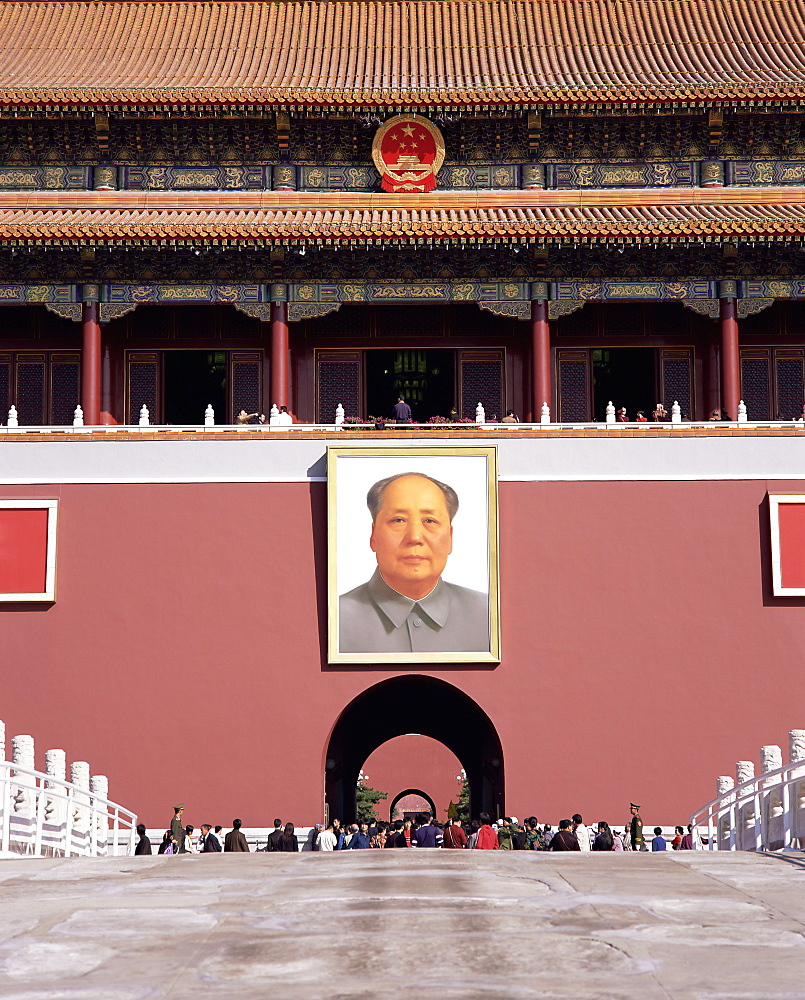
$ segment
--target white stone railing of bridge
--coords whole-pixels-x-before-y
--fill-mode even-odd
[[[19,854],[34,856],[92,856],[133,854],[137,821],[136,815],[108,799],[108,779],[101,775],[91,776],[89,764],[80,760],[70,765],[70,781],[66,775],[66,755],[62,749],[47,750],[45,773],[35,769],[33,738],[27,734],[12,738],[12,760],[5,759],[5,726],[0,721],[0,855]]]
[[[783,766],[781,747],[771,745],[760,749],[760,774],[756,775],[754,761],[740,761],[736,762],[736,777],[720,776],[716,782],[718,796],[691,816],[690,822],[698,834],[704,848],[711,850],[748,851],[805,849],[805,730],[794,730],[789,733],[789,763]]]

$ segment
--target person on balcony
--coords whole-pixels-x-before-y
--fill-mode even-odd
[[[405,401],[404,397],[401,394],[393,408],[395,420],[397,424],[410,424],[412,413],[410,406]]]

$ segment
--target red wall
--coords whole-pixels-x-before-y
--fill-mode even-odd
[[[341,710],[361,691],[403,669],[330,667],[322,663],[326,563],[325,488],[323,484],[203,485],[71,485],[25,489],[0,486],[0,497],[60,497],[56,604],[1,606],[3,679],[0,713],[9,734],[33,733],[40,768],[46,748],[64,747],[69,759],[89,759],[94,772],[109,774],[111,795],[153,827],[168,821],[174,800],[186,801],[188,822],[227,823],[238,814],[247,826],[268,825],[276,814],[302,825],[321,819],[324,765],[329,734]],[[713,795],[714,778],[768,743],[785,743],[787,730],[804,726],[802,666],[805,655],[805,600],[771,598],[766,490],[800,492],[799,484],[752,482],[500,483],[500,519],[503,662],[497,667],[424,669],[472,696],[497,726],[504,751],[507,813],[556,820],[577,810],[588,819],[624,823],[630,800],[641,802],[646,823],[679,823]]]
[[[425,792],[433,801],[437,810],[436,818],[443,822],[447,819],[447,810],[450,802],[458,803],[462,782],[457,780],[462,766],[459,760],[444,744],[423,735],[409,734],[388,740],[372,753],[363,766],[363,771],[368,777],[367,784],[371,787],[388,793],[388,799],[380,802],[376,808],[379,818],[388,819],[392,800],[404,790],[413,788]]]

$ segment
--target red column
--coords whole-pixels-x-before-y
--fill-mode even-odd
[[[273,300],[271,304],[271,392],[269,406],[275,403],[279,406],[286,405],[291,410],[289,382],[289,337],[286,301]]]
[[[100,421],[101,395],[101,329],[99,321],[99,306],[97,301],[83,301],[82,306],[82,358],[81,381],[81,403],[84,415],[85,425],[98,425]]]
[[[546,298],[532,299],[531,306],[532,361],[532,377],[533,397],[532,422],[539,422],[543,404],[547,403],[553,412],[552,395],[550,336],[548,313],[548,302]],[[556,418],[552,411],[552,419]]]
[[[721,363],[722,407],[726,410],[730,420],[737,420],[741,391],[739,356],[738,325],[736,315],[736,297],[725,297],[720,299],[721,353]]]

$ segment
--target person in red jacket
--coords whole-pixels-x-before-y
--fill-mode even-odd
[[[481,813],[479,817],[481,824],[477,837],[475,845],[475,849],[499,850],[498,839],[496,833],[491,826],[489,813]]]

